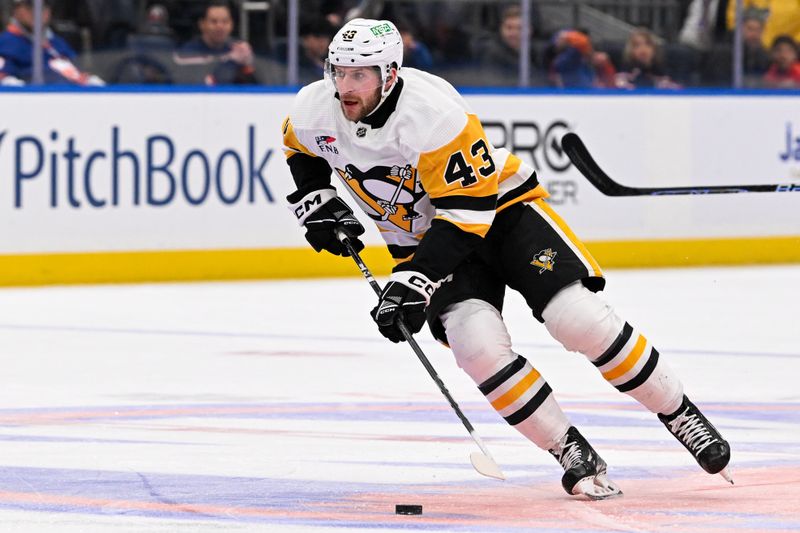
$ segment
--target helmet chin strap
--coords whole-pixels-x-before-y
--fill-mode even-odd
[[[397,73],[391,85],[388,90],[385,89],[386,81],[384,81],[381,87],[381,98],[379,102],[373,110],[366,116],[370,116],[376,112],[381,106],[389,95],[390,95],[397,85],[397,79],[400,73]],[[399,72],[396,69],[395,72]]]
[[[398,75],[399,75],[399,71],[395,69],[395,78],[388,90],[385,90],[386,83],[388,82],[388,79],[391,75],[392,70],[394,67],[389,66],[388,71],[381,74],[382,81],[381,90],[381,102],[389,95],[394,88],[396,84],[396,80]]]

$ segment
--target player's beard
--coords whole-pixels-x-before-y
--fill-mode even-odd
[[[358,93],[350,93],[346,96],[340,95],[340,102],[343,113],[348,120],[355,122],[360,121],[372,112],[373,112],[380,102],[381,98],[381,88],[379,87],[370,92]]]

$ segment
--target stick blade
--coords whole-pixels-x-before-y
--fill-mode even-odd
[[[470,459],[473,466],[477,472],[485,476],[500,480],[505,480],[506,478],[495,461],[487,455],[479,452],[472,452],[470,455]]]

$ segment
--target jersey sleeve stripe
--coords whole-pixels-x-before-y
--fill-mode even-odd
[[[485,237],[491,226],[491,222],[482,224],[480,223],[475,223],[461,222],[438,215],[433,220],[441,220],[449,223],[467,233],[477,235],[481,237]],[[493,220],[494,212],[489,213]]]
[[[507,181],[501,185],[501,195],[497,202],[497,208],[498,212],[515,203],[532,200],[536,198],[545,198],[549,196],[547,192],[539,183],[535,171],[529,176],[521,180],[516,179]],[[520,183],[512,189],[506,189],[503,185],[511,183]]]
[[[497,212],[498,213],[507,208],[518,203],[529,202],[542,199],[549,197],[549,194],[542,185],[538,185],[533,189],[529,190],[502,204],[498,204]]]
[[[433,199],[431,199],[432,205],[438,209],[464,209],[478,211],[491,210],[495,210],[497,203],[497,194],[484,197],[458,196],[450,196]]]
[[[504,149],[498,149],[495,153],[500,153],[505,152],[507,155],[502,164],[502,170],[498,180],[500,184],[519,171],[522,164],[522,162],[520,158]],[[493,154],[496,162],[498,158]],[[497,164],[500,164],[499,160]]]
[[[501,197],[522,185],[532,180],[536,183],[538,183],[538,177],[533,169],[526,173],[518,172],[507,178],[498,186],[498,195]]]
[[[491,210],[477,211],[461,209],[443,209],[437,211],[436,217],[445,219],[452,222],[456,222],[464,224],[491,224],[495,215],[495,211]]]
[[[501,172],[498,173],[498,182],[502,172],[502,171],[506,166],[508,159],[511,154],[507,149],[503,148],[498,148],[492,147],[491,157],[494,162],[496,166]]]

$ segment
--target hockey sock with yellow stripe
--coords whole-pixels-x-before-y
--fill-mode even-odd
[[[630,395],[654,413],[672,412],[679,405],[683,395],[682,385],[669,366],[661,360],[658,351],[645,336],[626,322],[618,336],[608,349],[592,362],[606,380],[619,391]]]
[[[628,394],[654,413],[671,413],[680,406],[683,394],[682,383],[660,356],[658,351],[643,334],[619,317],[612,306],[578,282],[559,291],[548,304],[543,313],[546,327],[552,336],[568,350],[581,353],[598,368],[604,378],[619,391]]]
[[[545,450],[551,449],[559,439],[564,435],[570,424],[554,397],[550,386],[536,369],[523,357],[518,355],[516,359],[479,385],[479,389],[502,417],[536,445]]]

